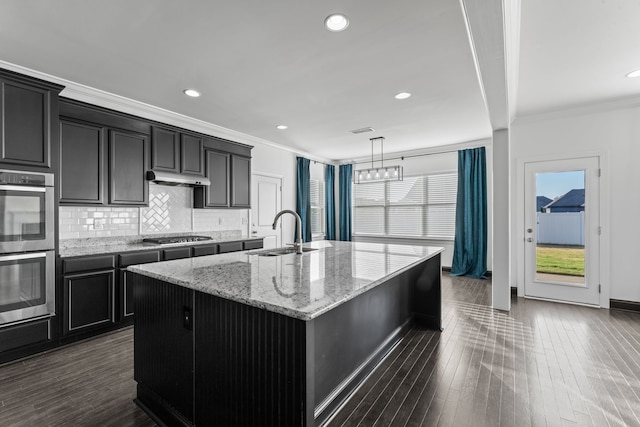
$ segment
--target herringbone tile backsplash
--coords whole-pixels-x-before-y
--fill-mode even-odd
[[[192,220],[191,195],[192,189],[187,187],[170,186],[156,185],[150,184],[149,199],[149,208],[140,208],[141,230],[141,234],[160,233],[179,233],[192,231]]]

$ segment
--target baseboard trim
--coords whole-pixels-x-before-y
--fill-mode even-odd
[[[451,267],[446,266],[442,266],[442,270],[449,273],[451,272]],[[492,276],[492,272],[493,271],[489,270],[485,273],[485,277],[489,278],[490,277]]]
[[[610,299],[610,308],[613,309],[632,311],[636,312],[640,312],[640,302],[621,300],[614,299]]]

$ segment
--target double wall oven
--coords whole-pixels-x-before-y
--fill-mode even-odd
[[[53,174],[45,173],[0,170],[0,327],[29,319],[54,315],[55,311],[55,268],[54,179]]]

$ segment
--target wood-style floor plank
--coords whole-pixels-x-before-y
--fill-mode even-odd
[[[491,309],[491,282],[444,275],[443,286],[442,333],[413,328],[329,422],[327,427],[378,426],[501,426],[505,427],[566,426],[640,426],[640,314],[616,310],[603,310],[518,298],[512,298],[512,310],[508,313]],[[0,367],[0,427],[62,426],[156,426],[154,422],[133,403],[135,384],[133,377],[133,330],[129,328]]]

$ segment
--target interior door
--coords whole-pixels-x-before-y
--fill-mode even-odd
[[[280,221],[276,230],[271,229],[276,214],[282,209],[281,193],[282,195],[282,178],[275,176],[259,174],[252,174],[251,207],[251,237],[262,237],[264,240],[264,248],[273,248],[282,246],[282,230]]]
[[[525,163],[525,228],[524,232],[525,276],[525,296],[600,306],[600,286],[599,257],[600,245],[599,157],[586,157],[573,159]]]

